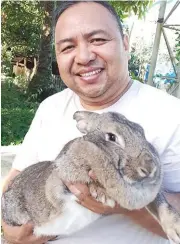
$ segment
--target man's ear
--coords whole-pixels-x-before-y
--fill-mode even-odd
[[[127,34],[124,34],[123,41],[124,48],[126,52],[128,59],[129,61],[130,59],[129,46],[129,38]]]
[[[123,38],[123,42],[125,50],[128,51],[129,51],[129,38],[127,34],[124,34]]]

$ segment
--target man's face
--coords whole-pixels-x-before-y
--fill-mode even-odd
[[[56,53],[59,70],[62,79],[68,87],[78,94],[83,99],[95,99],[100,101],[101,97],[106,98],[112,95],[125,84],[128,78],[128,42],[125,36],[123,41],[116,22],[116,21],[109,11],[99,4],[91,2],[93,3],[78,3],[64,11],[64,13],[60,16],[56,26],[55,33]]]

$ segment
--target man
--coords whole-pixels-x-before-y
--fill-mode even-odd
[[[80,110],[89,110],[101,113],[107,111],[114,111],[122,113],[129,119],[142,125],[145,131],[147,139],[157,148],[164,167],[164,186],[167,191],[172,192],[167,195],[168,201],[172,203],[175,208],[180,205],[180,182],[180,118],[177,112],[180,106],[179,100],[151,87],[130,79],[128,69],[128,61],[129,57],[128,48],[128,39],[123,33],[120,21],[112,8],[105,2],[84,2],[62,2],[61,7],[57,13],[55,33],[56,53],[59,70],[62,79],[69,88],[46,99],[40,106],[22,145],[22,149],[14,161],[12,169],[7,178],[6,187],[15,176],[26,167],[36,162],[46,160],[54,160],[65,143],[80,135],[72,118],[75,111]],[[81,243],[106,243],[110,244],[115,243],[169,243],[159,224],[155,221],[145,209],[137,211],[126,211],[119,206],[112,209],[103,206],[88,195],[88,188],[79,184],[71,186],[67,181],[67,185],[72,192],[79,197],[79,203],[95,212],[110,214],[77,233],[71,236],[54,241],[53,243]],[[33,227],[31,223],[20,227],[11,227],[3,223],[4,234],[10,243],[27,244],[41,244],[51,238],[37,238],[32,235]],[[94,178],[93,172],[89,172],[90,176]],[[122,215],[110,215],[117,212]]]

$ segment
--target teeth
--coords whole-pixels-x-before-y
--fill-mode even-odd
[[[101,69],[100,69],[98,70],[97,70],[90,72],[82,74],[80,74],[80,76],[85,77],[91,76],[97,74],[101,72]]]

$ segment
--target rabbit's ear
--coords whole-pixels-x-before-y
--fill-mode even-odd
[[[92,116],[96,114],[97,116],[97,113],[85,111],[78,111],[74,113],[73,118],[74,119],[78,122],[78,121],[82,120],[89,121],[90,120]]]
[[[88,133],[88,128],[87,130],[88,126],[88,123],[84,120],[80,120],[78,121],[76,126],[81,133],[86,134]]]
[[[95,118],[98,114],[93,112],[83,111],[78,111],[74,113],[73,118],[74,119],[77,121],[77,128],[78,128],[80,132],[85,134],[90,131],[91,131],[94,126],[93,127],[94,122],[93,122]]]

